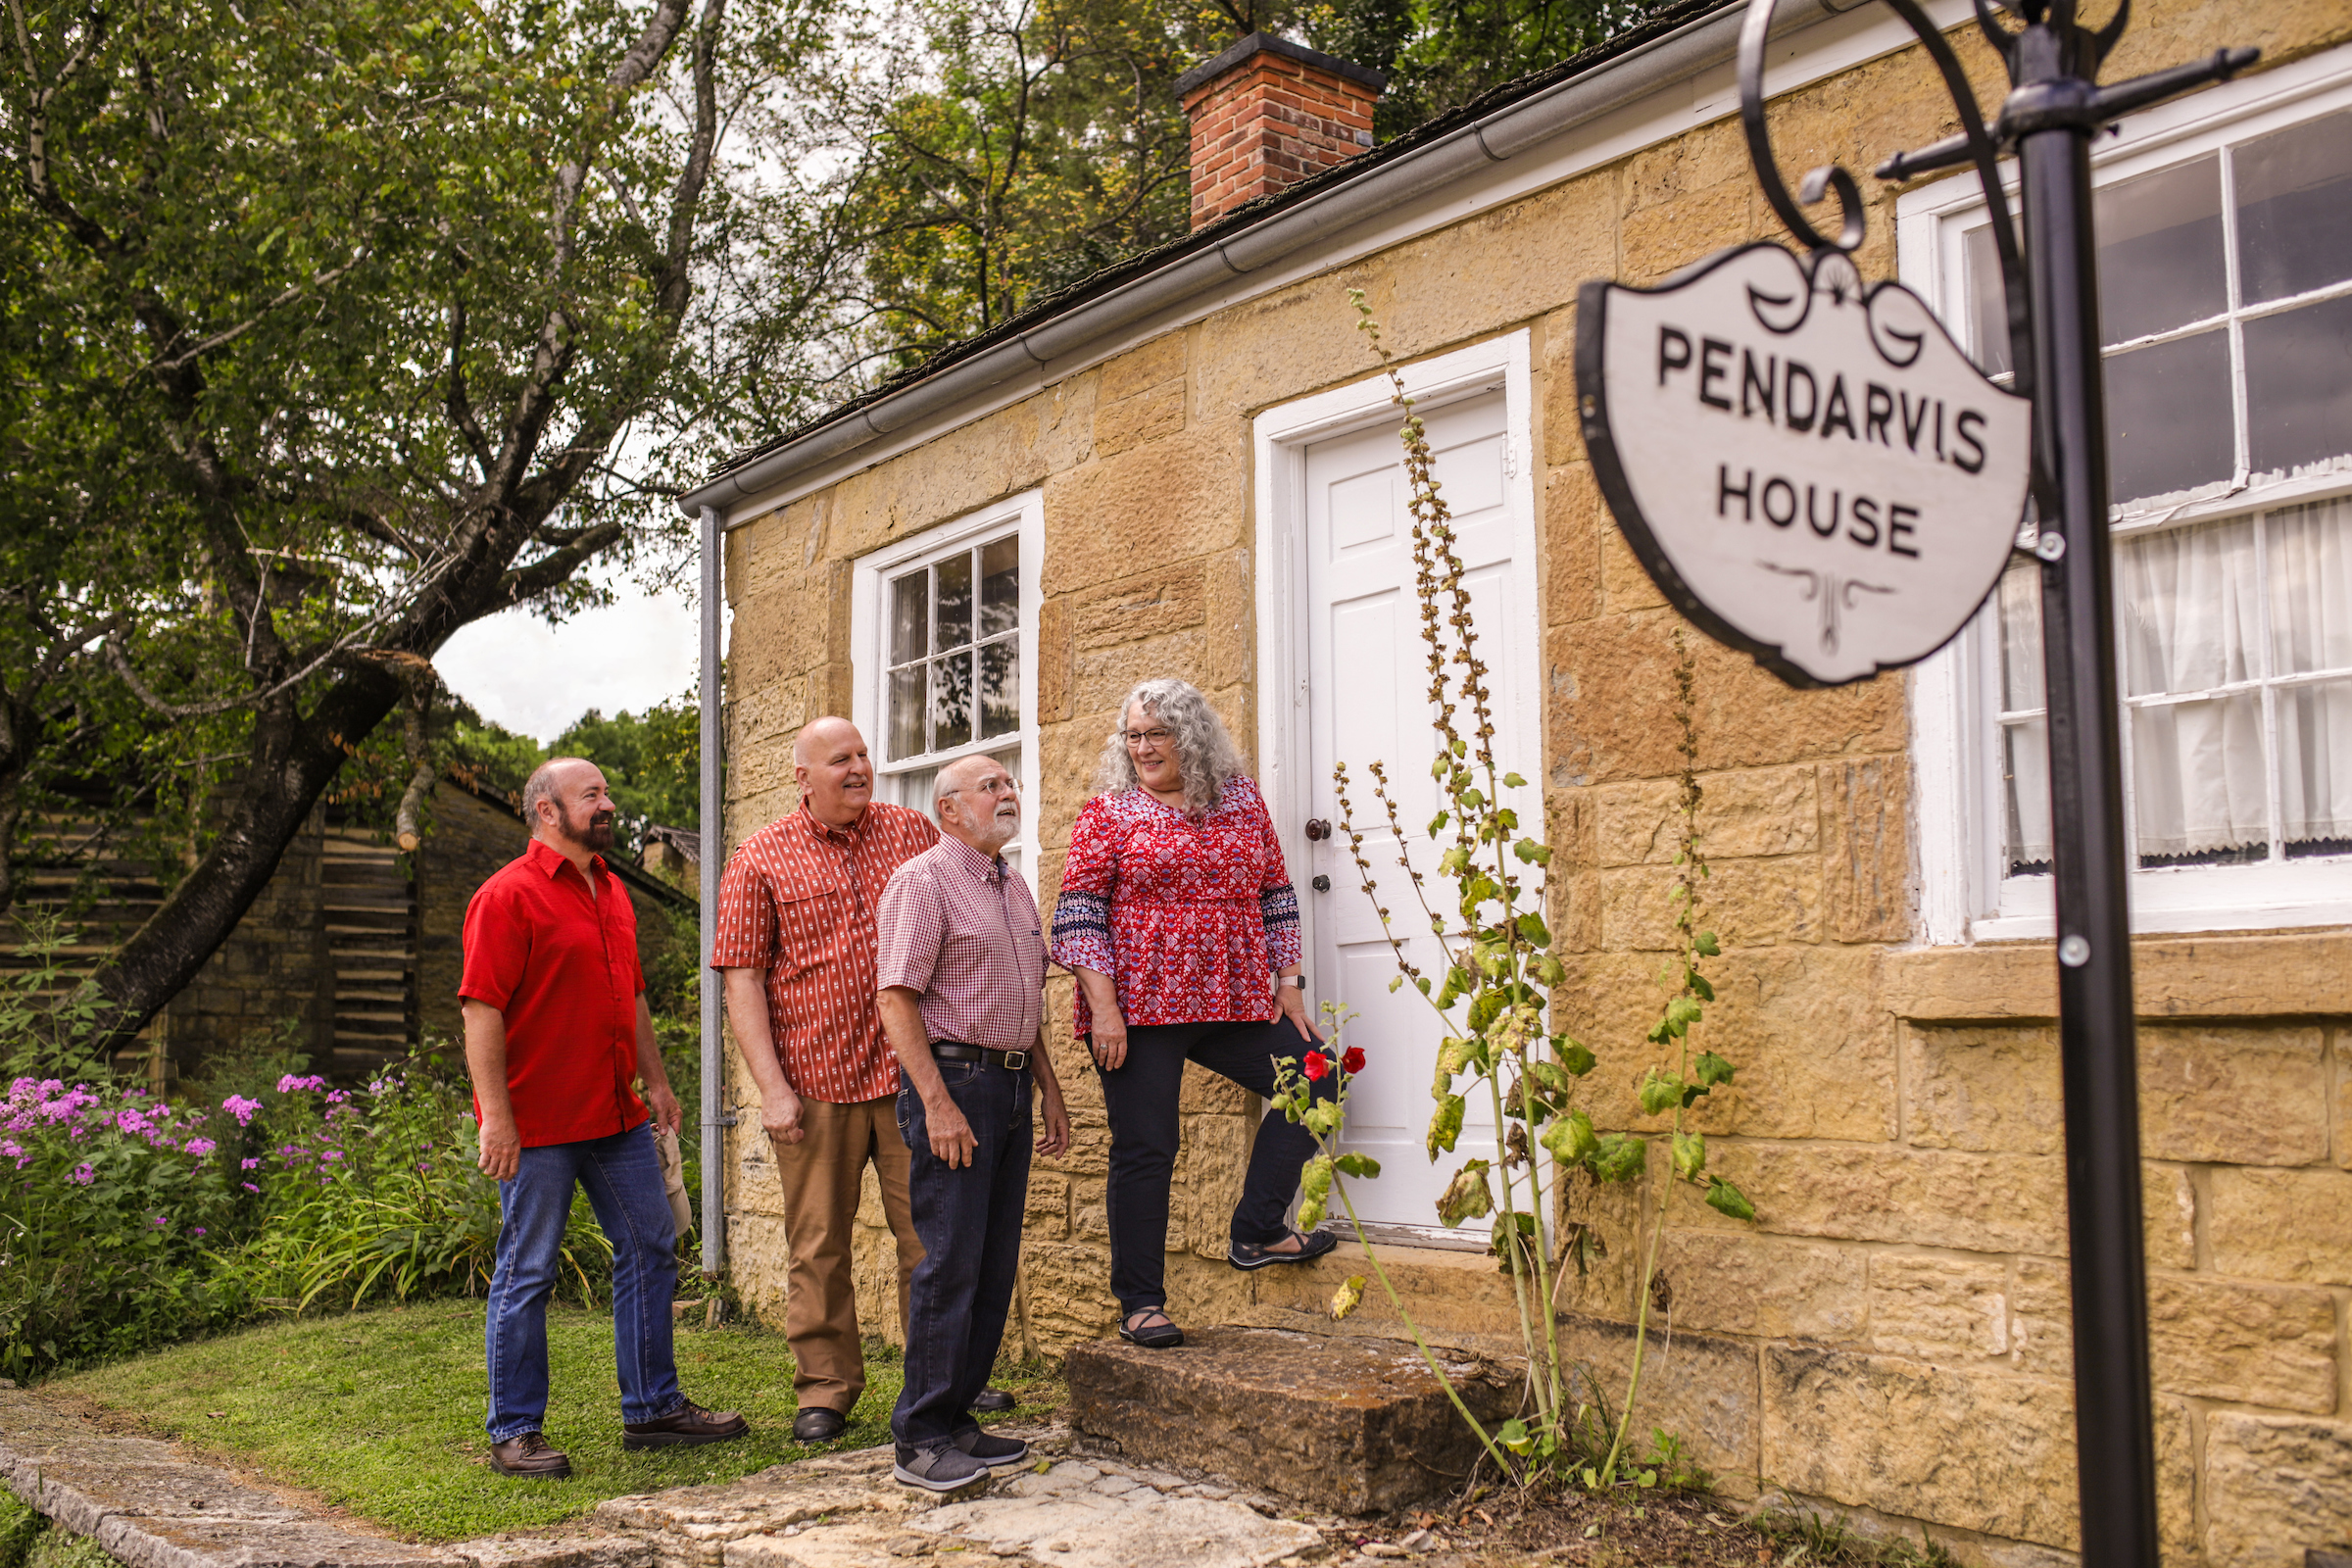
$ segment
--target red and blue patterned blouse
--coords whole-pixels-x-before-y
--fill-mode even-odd
[[[1298,906],[1264,801],[1253,781],[1238,775],[1225,783],[1218,806],[1197,821],[1137,787],[1089,800],[1073,827],[1053,924],[1052,958],[1065,967],[1083,967],[1112,976],[1123,1019],[1131,1026],[1225,1020],[1265,1021],[1277,1016],[1271,976],[1301,958]],[[1092,1025],[1083,991],[1076,1001],[1076,1030],[1083,1037]]]

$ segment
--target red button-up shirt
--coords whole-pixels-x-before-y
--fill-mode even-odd
[[[632,904],[623,885],[610,874],[601,856],[591,858],[594,887],[562,853],[534,838],[522,856],[495,872],[471,897],[463,927],[464,969],[459,994],[501,1010],[505,1020],[508,1082],[520,1143],[526,1148],[605,1138],[636,1126],[650,1114],[631,1087],[636,1073],[637,997],[644,989]]]
[[[852,1103],[896,1095],[900,1082],[896,1058],[881,1028],[877,1007],[875,909],[894,871],[940,840],[937,828],[920,811],[871,803],[852,828],[833,828],[817,822],[804,807],[748,838],[730,857],[720,886],[712,967],[764,969],[771,1033],[788,1079],[799,1095],[821,1102]]]
[[[878,986],[914,990],[928,1037],[995,1050],[1029,1051],[1038,1046],[1046,954],[1037,906],[1024,880],[1011,873],[1003,856],[989,857],[952,836],[906,862],[890,880],[878,907]]]

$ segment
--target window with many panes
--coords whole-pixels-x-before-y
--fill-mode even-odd
[[[993,515],[969,518],[901,544],[859,564],[857,685],[877,772],[877,798],[929,812],[938,769],[957,758],[978,754],[995,756],[1026,789],[1033,781],[1034,679],[1026,673],[1034,634],[1035,595],[1026,562],[1035,546],[1035,505],[1017,505]],[[1004,853],[1028,874],[1026,833]]]
[[[2341,91],[2171,139],[2143,156],[2112,158],[2098,172],[2095,214],[2115,544],[2117,635],[2129,830],[2135,867],[2134,907],[2204,905],[2226,925],[2232,901],[2291,904],[2298,895],[2278,877],[2226,880],[2252,867],[2343,878],[2352,890],[2352,110]],[[1991,885],[1975,900],[1977,912],[1996,916],[2046,907],[2051,840],[2038,566],[2023,559],[2009,570],[1976,633],[1973,718],[1984,808],[1976,816]],[[1964,318],[1981,365],[2005,376],[2009,355],[1996,268],[1981,204],[1956,217],[1958,265],[1945,289],[1946,314]]]

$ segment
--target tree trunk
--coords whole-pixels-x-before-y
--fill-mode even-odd
[[[94,978],[106,1002],[98,1044],[108,1054],[127,1047],[149,1020],[195,978],[211,956],[224,943],[278,869],[279,861],[347,757],[336,736],[368,736],[399,701],[400,685],[389,675],[365,670],[346,675],[309,717],[273,705],[256,716],[247,773],[226,823],[198,862]]]

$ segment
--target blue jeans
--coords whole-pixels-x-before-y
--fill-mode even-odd
[[[687,1401],[678,1385],[673,1355],[671,1303],[675,1284],[674,1230],[650,1121],[607,1138],[522,1149],[517,1174],[500,1184],[503,1222],[488,1303],[486,1341],[489,1381],[488,1434],[501,1443],[543,1427],[549,1389],[546,1306],[562,1266],[561,1248],[576,1183],[584,1189],[601,1228],[612,1247],[614,1343],[623,1423],[646,1423],[673,1413]]]
[[[899,1126],[910,1152],[909,1192],[913,1225],[926,1253],[913,1273],[904,1385],[892,1417],[893,1436],[901,1446],[933,1446],[977,1424],[969,1412],[994,1367],[1015,1288],[1032,1148],[1031,1076],[991,1062],[940,1061],[939,1066],[948,1092],[971,1127],[977,1145],[970,1164],[958,1169],[945,1164],[931,1151],[925,1107],[910,1088],[902,1087],[896,1103]]]

